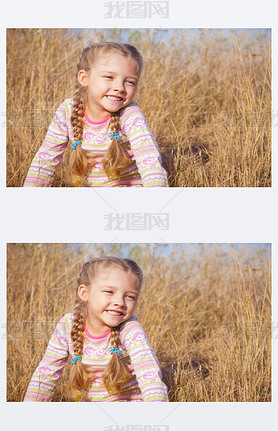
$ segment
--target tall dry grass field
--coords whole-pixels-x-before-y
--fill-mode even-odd
[[[73,310],[77,277],[85,259],[103,255],[129,256],[140,264],[144,272],[145,280],[135,314],[141,322],[161,364],[164,380],[168,385],[170,401],[193,402],[271,402],[271,267],[270,250],[245,244],[241,248],[225,245],[201,245],[190,246],[174,245],[164,248],[154,245],[87,245],[74,246],[59,244],[9,244],[7,252],[7,401],[22,401],[31,376],[43,355],[49,339],[57,323],[64,314]],[[54,401],[69,401],[66,390],[70,362],[66,367],[57,388]]]
[[[43,141],[48,126],[56,110],[62,101],[73,96],[76,65],[85,43],[105,40],[126,41],[136,46],[144,56],[145,66],[135,99],[143,111],[161,150],[164,165],[168,172],[170,186],[177,187],[271,187],[271,40],[264,34],[254,36],[250,29],[237,35],[234,31],[201,30],[190,33],[181,29],[171,32],[167,42],[163,37],[164,31],[147,29],[135,30],[112,29],[73,32],[65,29],[8,29],[7,34],[7,186],[12,187],[22,186],[32,159]],[[68,156],[67,151],[62,164],[58,169],[54,186],[70,186],[66,179]]]

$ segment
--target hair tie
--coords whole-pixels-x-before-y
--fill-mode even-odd
[[[120,142],[120,135],[117,133],[110,133],[109,135],[111,139],[116,138],[118,142],[119,140]]]
[[[118,355],[116,356],[120,356],[121,353],[120,352],[119,348],[114,348],[110,347],[110,350],[111,354],[115,353]]]
[[[81,356],[76,356],[73,358],[71,358],[71,362],[74,364],[76,364],[77,360],[81,360]]]
[[[74,151],[77,147],[77,145],[80,145],[81,147],[81,141],[77,141],[75,142],[70,144],[70,145]]]

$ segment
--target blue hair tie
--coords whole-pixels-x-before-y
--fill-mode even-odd
[[[117,133],[110,133],[109,135],[111,139],[116,138],[118,142],[119,140],[120,142],[120,135]]]
[[[77,145],[81,145],[79,146],[83,145],[81,143],[81,141],[77,141],[75,142],[70,144],[70,145],[74,151],[77,147]]]
[[[121,353],[120,352],[119,348],[114,348],[110,347],[110,350],[111,354],[115,353],[118,355],[116,356],[120,356]]]
[[[71,362],[74,364],[76,364],[77,360],[81,360],[81,356],[76,356],[73,358],[71,358]]]

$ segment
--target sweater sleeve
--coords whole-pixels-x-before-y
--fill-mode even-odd
[[[65,366],[69,355],[69,348],[66,333],[66,328],[65,315],[57,325],[48,345],[45,353],[42,359],[34,373],[28,386],[24,399],[24,401],[43,402],[51,402],[55,391],[56,385],[62,374],[64,366]]]
[[[166,386],[162,381],[161,372],[159,364],[155,354],[143,329],[141,325],[136,318],[133,318],[126,323],[121,333],[121,343],[128,353],[130,357],[131,361],[142,396],[144,402],[168,402],[167,388]]]
[[[161,163],[161,156],[156,142],[151,132],[144,116],[138,105],[134,102],[126,108],[121,117],[121,127],[123,132],[127,137],[134,155],[137,167],[144,187],[168,187],[167,173]]]
[[[67,104],[65,100],[57,110],[49,127],[45,138],[41,146],[35,156],[30,166],[23,187],[51,187],[53,182],[57,166],[61,163],[64,151],[66,150],[69,137],[67,119]]]

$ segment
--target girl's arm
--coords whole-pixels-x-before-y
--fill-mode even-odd
[[[64,151],[66,150],[68,141],[69,141],[68,126],[67,116],[69,115],[67,103],[65,100],[58,108],[49,127],[43,143],[36,154],[30,166],[23,187],[51,187],[53,182],[57,166],[61,163]]]
[[[144,187],[168,187],[167,173],[161,163],[161,156],[158,147],[142,112],[136,103],[132,102],[123,112],[120,119],[121,126],[123,133],[127,136],[136,161],[136,164],[142,180]]]
[[[68,339],[67,341],[66,330],[65,315],[58,324],[50,340],[43,358],[42,359],[34,373],[28,386],[24,399],[24,401],[43,402],[51,402],[54,394],[57,382],[61,376],[63,369],[66,364],[69,354]]]
[[[121,341],[123,346],[127,351],[130,357],[141,393],[144,402],[168,402],[167,386],[162,381],[160,367],[157,358],[141,325],[136,318],[131,318],[124,327],[121,333]]]

